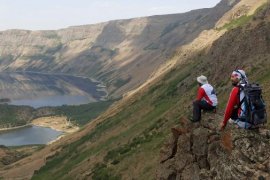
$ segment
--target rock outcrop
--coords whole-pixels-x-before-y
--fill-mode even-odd
[[[214,115],[208,115],[199,123],[192,124],[183,118],[179,127],[172,128],[172,136],[167,141],[161,151],[161,159],[159,168],[157,171],[157,179],[167,180],[182,179],[186,180],[191,179],[195,180],[204,179],[270,179],[270,131],[262,128],[255,130],[245,130],[237,128],[229,124],[224,132],[220,132],[218,129],[218,124],[222,118],[216,114]]]

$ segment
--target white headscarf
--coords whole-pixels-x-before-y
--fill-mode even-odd
[[[233,71],[231,76],[234,77],[235,77],[240,80],[241,85],[243,83],[248,83],[248,79],[246,75],[245,71],[241,70],[237,70]]]

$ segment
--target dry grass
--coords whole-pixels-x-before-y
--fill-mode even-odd
[[[80,127],[76,126],[69,121],[68,121],[67,117],[61,117],[54,116],[50,117],[44,117],[36,119],[33,120],[31,124],[38,126],[45,127],[49,127],[58,131],[61,131],[67,133],[73,133],[79,130],[79,128]]]

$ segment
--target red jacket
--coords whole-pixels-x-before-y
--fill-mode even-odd
[[[234,87],[231,92],[227,105],[225,112],[223,123],[226,124],[227,124],[228,121],[231,117],[234,107],[236,106],[238,107],[240,103],[239,92],[240,88],[238,87]]]
[[[202,85],[198,90],[197,96],[196,100],[201,101],[202,99],[206,101],[209,105],[213,106],[217,106],[218,100],[217,102],[217,97],[215,93],[214,88],[209,84],[204,84],[206,85]]]

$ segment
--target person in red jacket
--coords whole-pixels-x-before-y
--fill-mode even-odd
[[[244,71],[242,70],[235,70],[231,75],[231,81],[233,86],[234,86],[230,94],[230,95],[225,112],[223,121],[221,122],[220,126],[220,130],[224,130],[226,126],[228,121],[229,121],[238,125],[238,127],[247,129],[251,127],[251,124],[247,123],[248,122],[241,121],[240,122],[239,117],[243,116],[245,110],[245,106],[242,100],[244,99],[244,93],[240,90],[240,86],[245,86],[246,83],[247,85],[248,80],[246,75]]]
[[[191,120],[191,121],[196,122],[201,120],[201,110],[212,110],[216,108],[217,104],[218,103],[216,94],[214,89],[208,82],[206,77],[202,75],[198,77],[197,78],[197,82],[199,83],[199,87],[196,100],[193,103],[193,116]]]

